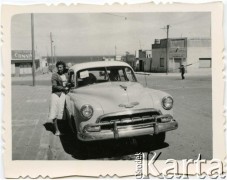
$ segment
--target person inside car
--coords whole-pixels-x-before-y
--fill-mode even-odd
[[[117,69],[113,69],[111,70],[110,71],[109,76],[109,80],[112,81],[119,81],[120,79],[120,77]]]
[[[83,86],[90,85],[96,83],[97,78],[96,78],[94,74],[90,73],[89,72],[88,77],[82,79],[84,80],[81,81],[79,86]]]

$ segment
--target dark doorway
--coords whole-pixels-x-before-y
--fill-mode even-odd
[[[139,60],[139,71],[144,71],[144,64],[143,60]]]
[[[20,64],[19,63],[15,63],[15,76],[17,76],[17,78],[20,74]]]

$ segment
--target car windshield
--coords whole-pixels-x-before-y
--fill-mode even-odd
[[[112,67],[102,67],[85,69],[78,71],[76,75],[77,83],[76,82],[76,87],[82,87],[88,85],[106,82],[111,81],[122,81],[120,82],[128,81],[135,82],[137,81],[135,76],[131,68],[123,66],[116,66]]]

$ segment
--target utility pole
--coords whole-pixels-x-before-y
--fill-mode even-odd
[[[53,49],[54,47],[53,51],[53,55],[54,59],[53,57],[54,61],[54,64],[56,64],[56,46],[54,44]]]
[[[167,25],[167,33],[166,46],[166,73],[168,76],[168,72],[169,60],[169,56],[168,52],[169,46],[168,48],[169,43],[169,39],[168,41],[169,35],[169,25]]]
[[[32,12],[31,17],[31,35],[32,39],[31,37],[32,43],[31,41],[32,45],[32,70],[33,82],[33,86],[35,86],[35,59],[34,44],[34,17]]]
[[[117,48],[115,44],[115,61],[116,59],[116,54],[117,56],[116,50]]]
[[[52,32],[50,32],[50,36],[51,46],[51,63],[53,67],[53,43],[52,36]]]

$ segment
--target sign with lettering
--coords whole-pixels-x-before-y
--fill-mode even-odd
[[[169,58],[179,57],[182,58],[186,58],[187,56],[187,52],[186,48],[181,48],[175,47],[177,48],[170,48],[169,51]]]
[[[32,58],[32,51],[30,50],[12,50],[11,54],[11,58],[14,59],[18,59],[23,60],[21,59],[26,60],[31,60]]]

